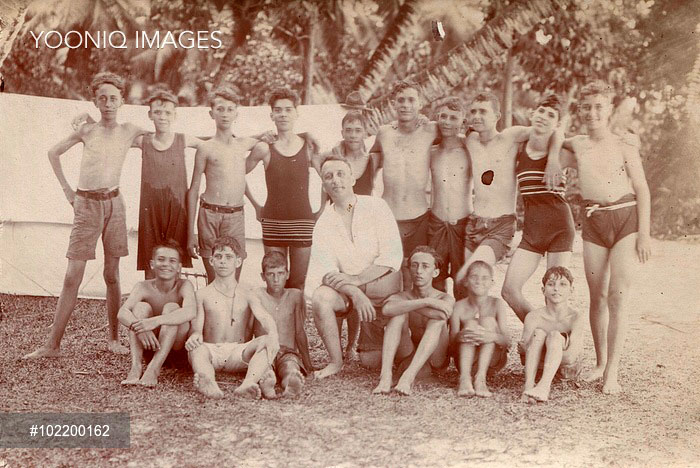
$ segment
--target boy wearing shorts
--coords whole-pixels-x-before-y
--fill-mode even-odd
[[[216,382],[215,371],[236,372],[246,372],[244,380],[234,393],[239,396],[255,399],[265,398],[276,398],[275,386],[276,380],[271,366],[279,349],[279,339],[274,319],[268,314],[255,293],[240,287],[235,277],[235,271],[240,267],[243,252],[236,240],[230,237],[222,237],[215,240],[209,260],[216,276],[210,284],[196,294],[197,314],[192,324],[192,332],[185,345],[194,374],[194,386],[202,394],[211,398],[223,398],[223,393]],[[267,333],[250,341],[245,341],[251,312]]]
[[[84,125],[50,149],[48,155],[50,163],[67,199],[74,211],[74,221],[67,253],[68,265],[50,333],[46,344],[23,358],[30,359],[59,356],[60,343],[75,305],[87,261],[95,258],[95,250],[98,239],[102,237],[104,248],[104,278],[107,290],[106,301],[109,326],[108,350],[118,354],[127,354],[129,350],[119,343],[117,318],[121,297],[119,278],[119,258],[128,255],[125,204],[119,190],[119,182],[125,157],[135,138],[147,132],[131,123],[117,123],[118,108],[123,104],[124,80],[114,73],[103,72],[96,75],[92,82],[95,104],[102,116],[99,122]],[[73,190],[64,175],[59,157],[79,142],[84,144],[77,190]]]

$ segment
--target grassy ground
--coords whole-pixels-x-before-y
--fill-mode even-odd
[[[350,362],[338,378],[306,384],[302,397],[294,401],[249,401],[234,398],[232,392],[240,377],[221,375],[226,398],[209,402],[193,390],[190,372],[164,368],[158,389],[122,388],[119,383],[128,370],[128,358],[105,352],[104,306],[102,301],[80,300],[63,341],[63,359],[24,363],[18,358],[42,343],[51,321],[56,299],[3,295],[0,340],[5,349],[0,358],[0,412],[129,412],[131,417],[131,449],[0,449],[0,466],[198,466],[211,464],[237,466],[511,466],[700,466],[700,356],[697,346],[700,329],[700,294],[698,290],[700,246],[676,242],[657,242],[652,263],[640,269],[630,309],[630,326],[621,377],[625,392],[618,396],[602,396],[599,384],[555,383],[550,403],[529,406],[517,402],[523,381],[522,367],[512,349],[508,366],[490,382],[494,399],[456,399],[457,374],[453,368],[438,382],[420,383],[412,397],[370,395],[378,377]],[[588,301],[580,254],[572,261],[576,279],[575,306],[586,314]],[[327,356],[311,321],[307,325],[315,365],[320,368]],[[586,335],[586,366],[594,364],[590,334]],[[512,338],[518,338],[521,328],[514,315],[508,326]],[[528,285],[528,297],[541,297],[535,280]],[[505,267],[500,265],[494,293],[501,283]]]

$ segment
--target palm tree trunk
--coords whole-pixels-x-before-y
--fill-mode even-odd
[[[317,21],[317,15],[312,12],[308,17],[307,30],[307,37],[304,42],[304,55],[303,78],[303,89],[302,104],[311,104],[314,73],[314,61]]]
[[[26,2],[11,2],[8,8],[3,12],[0,18],[0,69],[5,60],[9,55],[15,40],[19,34],[24,24],[27,7]]]
[[[513,74],[516,58],[513,56],[512,48],[508,50],[506,64],[504,69],[503,82],[503,115],[502,124],[504,128],[512,127],[513,113]]]
[[[398,56],[407,40],[411,29],[418,19],[418,0],[405,0],[387,31],[355,82],[352,89],[360,92],[364,100],[368,100],[380,85],[385,76],[387,71]]]
[[[442,58],[429,67],[409,78],[418,83],[423,102],[429,103],[448,94],[450,90],[468,78],[473,77],[482,66],[494,60],[501,59],[504,53],[513,46],[518,37],[528,33],[542,18],[552,15],[558,7],[556,0],[516,0],[499,15],[489,21],[467,42],[451,50]],[[390,122],[397,117],[391,102],[390,96],[386,95],[372,101],[368,104],[375,109],[370,117],[376,126]],[[363,77],[359,81],[372,81],[378,82],[385,76],[382,72],[389,67],[390,62],[374,69],[371,76]]]

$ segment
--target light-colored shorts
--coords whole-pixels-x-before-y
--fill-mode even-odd
[[[222,370],[228,372],[237,372],[246,370],[248,365],[243,358],[243,353],[248,343],[205,343],[201,344],[207,348],[210,352],[212,364],[215,370]]]
[[[220,237],[227,236],[234,238],[239,244],[243,252],[242,257],[244,260],[247,255],[245,251],[245,227],[244,214],[243,210],[232,213],[218,212],[201,206],[199,210],[197,223],[200,254],[203,258],[208,258],[212,256],[212,250],[215,240]]]
[[[128,250],[125,205],[122,195],[118,194],[110,198],[99,200],[76,194],[73,205],[74,213],[74,221],[66,257],[73,260],[90,260],[95,259],[95,251],[98,239],[102,237],[105,256],[118,257],[128,256]]]

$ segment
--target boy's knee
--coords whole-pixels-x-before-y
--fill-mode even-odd
[[[510,303],[516,296],[518,292],[516,288],[509,284],[504,284],[501,290],[501,295],[502,297],[505,301]]]
[[[111,286],[116,285],[119,283],[119,275],[117,271],[104,269],[106,270],[103,273],[103,277],[105,282],[107,286]]]
[[[544,342],[547,338],[547,332],[539,328],[534,331],[532,336],[532,340],[535,340],[539,342]]]
[[[164,314],[168,314],[176,311],[180,309],[180,305],[179,304],[170,302],[171,303],[167,303],[163,306],[162,313]]]
[[[312,296],[312,310],[315,316],[320,310],[326,310],[331,307],[337,294],[333,289],[329,287],[321,286],[315,290]]]
[[[553,346],[563,347],[564,342],[564,338],[559,331],[551,331],[547,333],[546,342],[548,346],[548,347]]]
[[[132,311],[133,315],[140,319],[143,318],[148,318],[152,316],[152,307],[146,302],[138,302],[134,307]]]

